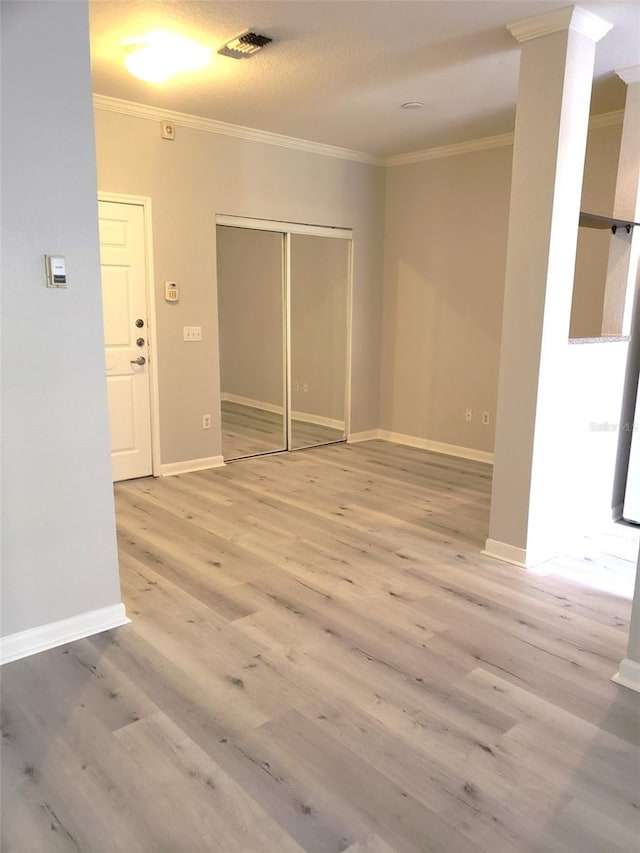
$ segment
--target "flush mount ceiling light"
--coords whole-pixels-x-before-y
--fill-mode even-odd
[[[216,51],[222,55],[237,59],[245,58],[255,53],[268,44],[272,42],[272,38],[249,31],[245,32],[235,37]]]
[[[126,51],[125,64],[130,73],[137,78],[148,82],[163,83],[173,74],[197,70],[206,66],[211,60],[213,50],[191,40],[164,30],[156,30],[139,37],[128,39],[124,42]]]
[[[407,110],[413,110],[420,109],[424,107],[424,103],[419,101],[409,101],[402,104],[400,108]]]

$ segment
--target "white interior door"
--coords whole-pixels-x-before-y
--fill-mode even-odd
[[[99,219],[106,372],[110,420],[112,472],[114,481],[143,477],[152,474],[151,425],[148,331],[147,325],[144,211],[141,205],[100,201],[99,206]]]

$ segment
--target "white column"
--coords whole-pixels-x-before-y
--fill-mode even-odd
[[[557,473],[563,461],[559,458],[563,426],[559,411],[563,394],[562,381],[564,355],[568,339],[580,202],[596,42],[608,32],[610,24],[578,7],[567,7],[514,24],[508,28],[521,44],[521,62],[515,132],[498,398],[490,531],[484,552],[517,565],[531,566],[552,557],[559,511]]]
[[[640,692],[640,554],[639,554],[633,603],[630,624],[630,628],[626,658],[620,664],[619,672],[613,676],[612,680],[627,687]]]
[[[640,65],[615,72],[627,85],[624,119],[619,159],[613,217],[636,222],[640,221]],[[624,229],[619,228],[611,240],[603,312],[602,335],[630,335],[638,258],[640,254],[640,228],[636,228],[628,235]]]
[[[628,218],[636,222],[640,221],[640,66],[616,72],[628,84],[615,199],[614,214],[615,218]],[[626,262],[619,276],[615,277],[615,260],[613,246],[610,253],[605,304],[605,316],[607,312],[607,295],[614,302],[613,295],[609,293],[610,288],[618,286],[617,305],[624,305],[622,318],[618,317],[618,323],[622,322],[623,334],[629,334],[640,248],[640,228],[635,228],[631,235],[622,234],[623,245],[627,251]],[[640,692],[640,557],[639,553],[626,659],[621,662],[619,672],[612,678],[615,682]]]

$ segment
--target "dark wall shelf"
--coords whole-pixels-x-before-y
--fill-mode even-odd
[[[634,226],[640,224],[627,220],[618,219],[589,213],[587,212],[580,212],[579,226],[583,227],[599,229],[610,229],[614,235],[619,227],[626,230],[626,233],[630,233]]]

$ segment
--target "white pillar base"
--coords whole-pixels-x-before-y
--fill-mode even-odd
[[[531,549],[526,549],[515,546],[489,538],[486,540],[485,547],[482,554],[516,566],[521,568],[530,569],[537,567],[555,558],[557,555],[553,550],[538,551]]]
[[[619,672],[610,679],[614,682],[640,693],[640,662],[626,658],[620,664]]]

